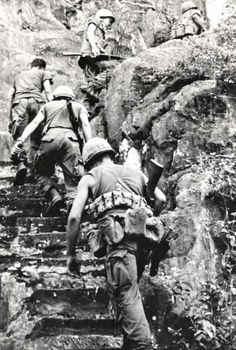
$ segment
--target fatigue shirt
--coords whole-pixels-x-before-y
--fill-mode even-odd
[[[27,98],[34,98],[36,101],[41,102],[45,102],[45,101],[42,95],[42,92],[44,89],[43,85],[44,81],[49,80],[52,84],[52,76],[48,71],[37,69],[30,69],[32,70],[22,72],[16,76],[13,83],[13,87],[15,88],[15,93],[13,101],[13,105],[19,102],[20,99]]]
[[[53,139],[60,134],[65,135],[65,134],[70,137],[74,140],[77,140],[77,137],[73,129],[73,127],[70,121],[69,113],[66,100],[53,100],[41,107],[40,111],[44,114],[45,118],[45,127],[43,133],[42,141],[49,141]],[[72,102],[72,109],[73,107],[75,117],[79,117],[82,112],[86,113],[85,107],[81,104],[76,102]]]
[[[85,30],[83,40],[81,49],[81,53],[84,55],[91,55],[92,53],[92,51],[90,43],[87,36],[88,28],[90,24],[94,24],[96,26],[95,33],[95,42],[99,49],[103,49],[105,48],[106,40],[106,35],[105,28],[100,18],[98,18],[95,16],[89,19]]]
[[[172,38],[176,38],[188,35],[193,35],[200,34],[201,30],[200,29],[195,23],[193,20],[193,18],[195,15],[199,15],[197,16],[201,17],[201,14],[199,10],[195,9],[191,9],[182,14],[181,16],[177,23],[175,25],[172,31]]]
[[[120,184],[117,179],[121,179],[130,190],[131,191],[140,196],[143,196],[144,191],[146,182],[146,178],[144,174],[140,171],[134,169],[128,166],[122,165],[112,164],[108,166],[99,166],[94,168],[83,176],[93,176],[96,182],[96,184],[92,191],[92,199],[96,199],[104,193],[111,192],[117,189],[117,184]],[[114,246],[108,248],[108,255],[110,256],[117,255],[117,249],[122,250],[127,250],[131,252],[136,253],[137,249],[137,244],[136,240],[129,237],[125,237],[120,243]],[[122,188],[127,192],[128,191],[126,188]]]

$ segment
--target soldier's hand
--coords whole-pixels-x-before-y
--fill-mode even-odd
[[[19,138],[14,145],[11,150],[11,159],[13,160],[17,158],[18,154],[22,151],[23,145],[24,144],[23,140]]]
[[[92,53],[95,57],[96,56],[100,54],[100,51],[98,47],[96,46],[95,45],[92,49]]]
[[[79,276],[80,274],[81,265],[77,259],[76,257],[72,256],[68,256],[67,259],[67,270],[69,274],[75,276]]]

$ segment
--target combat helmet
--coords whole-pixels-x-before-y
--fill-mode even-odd
[[[72,98],[70,99],[75,99],[75,96],[72,89],[70,87],[66,86],[60,86],[58,87],[54,90],[53,95],[54,99],[61,97]]]
[[[116,22],[115,21],[115,18],[113,14],[110,10],[103,8],[101,9],[99,9],[96,14],[97,17],[102,18],[111,18],[112,23]]]
[[[191,1],[186,1],[182,3],[181,8],[181,13],[183,14],[187,11],[191,9],[195,9],[198,7]]]
[[[83,163],[84,161],[84,166],[87,167],[90,162],[97,156],[101,154],[106,153],[110,154],[114,156],[115,154],[115,152],[108,142],[104,139],[99,137],[95,137],[91,139],[86,143],[85,144],[82,153]]]

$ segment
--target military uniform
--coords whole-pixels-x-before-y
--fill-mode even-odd
[[[113,301],[114,308],[117,314],[117,318],[121,323],[124,336],[124,342],[123,349],[152,349],[151,340],[151,335],[148,323],[144,311],[141,297],[138,285],[138,277],[136,256],[138,248],[138,242],[136,238],[124,232],[124,215],[128,209],[117,203],[117,207],[107,211],[104,215],[98,215],[96,219],[103,230],[107,241],[106,266],[108,291]],[[83,176],[93,176],[96,182],[92,195],[93,201],[108,193],[112,193],[112,191],[120,190],[125,193],[131,192],[138,198],[145,201],[142,197],[144,193],[145,185],[146,180],[144,174],[127,166],[113,164],[108,167],[100,166],[96,167]],[[93,203],[92,206],[94,213]]]
[[[96,46],[97,46],[101,53],[105,52],[107,44],[107,37],[106,28],[101,18],[97,16],[92,16],[88,21],[83,39],[81,50],[81,56],[78,62],[79,66],[83,69],[88,83],[81,87],[82,94],[85,94],[84,100],[85,104],[91,106],[98,102],[101,97],[101,90],[106,87],[111,77],[112,73],[114,69],[117,65],[117,61],[114,60],[110,61],[103,60],[99,61],[93,55],[91,45],[88,39],[87,34],[89,25],[93,24],[96,28],[94,33]]]
[[[69,204],[73,200],[77,192],[77,184],[83,173],[83,164],[81,156],[81,146],[72,125],[70,121],[68,108],[66,99],[50,101],[40,109],[45,117],[45,125],[39,150],[36,156],[36,161],[35,163],[38,174],[38,181],[41,185],[44,192],[46,193],[54,186],[51,181],[51,177],[55,171],[55,164],[58,164],[62,169],[64,177],[66,190],[66,195]],[[85,108],[80,104],[76,102],[71,102],[72,107],[75,115],[79,118],[80,113],[84,112],[87,113]]]
[[[17,140],[22,134],[25,128],[34,118],[45,101],[42,95],[44,81],[49,80],[52,84],[52,77],[50,73],[44,70],[31,70],[22,72],[15,77],[13,84],[15,91],[14,97],[12,105],[12,122],[10,127],[12,135],[14,140]],[[31,146],[29,143],[24,145],[24,149],[19,156],[19,161],[33,163],[34,157],[39,145],[41,134],[42,128],[38,128],[31,136]]]
[[[205,27],[201,19],[201,13],[198,9],[196,5],[191,1],[186,1],[182,3],[181,8],[181,12],[182,12],[181,16],[177,22],[173,27],[171,33],[171,38],[174,39],[180,39],[194,35],[198,35],[203,31],[205,30]]]

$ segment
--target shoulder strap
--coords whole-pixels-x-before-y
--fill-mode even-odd
[[[73,130],[75,133],[77,137],[80,147],[81,152],[82,152],[83,144],[83,140],[78,131],[78,127],[82,128],[81,127],[80,119],[75,117],[75,115],[72,104],[72,102],[71,100],[67,102],[67,107],[69,114],[69,118],[73,128]]]
[[[118,183],[128,191],[128,192],[133,193],[134,193],[127,185],[122,179],[120,176],[117,180],[117,184]],[[122,170],[121,175],[122,177],[123,171],[123,167]]]
[[[118,182],[121,186],[122,184],[122,188],[123,186],[128,192],[133,193],[134,193],[125,183],[121,178],[118,178],[117,180],[117,184]]]

